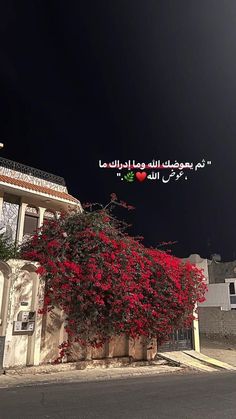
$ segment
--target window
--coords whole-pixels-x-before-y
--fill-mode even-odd
[[[25,215],[24,228],[24,235],[29,234],[33,234],[37,228],[38,224],[38,218],[31,216],[27,214]]]
[[[234,282],[230,282],[229,285],[229,289],[230,295],[235,295],[236,294],[235,291],[235,283]]]
[[[46,210],[44,214],[44,219],[51,220],[51,219],[55,219],[55,214],[54,212],[50,210]]]
[[[36,230],[38,227],[38,212],[37,208],[31,206],[27,206],[25,214],[24,225],[23,236],[33,235]]]

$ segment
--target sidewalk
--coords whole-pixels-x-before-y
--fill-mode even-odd
[[[203,354],[216,359],[220,361],[225,362],[235,367],[236,367],[236,342],[235,340],[231,340],[223,339],[221,341],[210,338],[205,337],[201,337],[201,351]]]
[[[161,353],[162,357],[167,360],[171,360],[181,365],[181,366],[185,366],[194,369],[204,372],[216,372],[216,370],[215,366],[209,365],[207,365],[200,360],[197,352],[194,354],[196,354],[196,358],[194,358],[190,355],[182,351],[173,351],[169,352],[165,352]],[[191,352],[196,352],[194,351],[188,351]]]
[[[45,372],[45,369],[42,365],[42,372],[40,373],[40,367],[29,367],[27,373],[25,373],[25,369],[8,371],[5,375],[0,375],[0,388],[6,388],[24,386],[28,386],[50,384],[54,383],[83,382],[116,379],[123,379],[140,376],[151,376],[159,374],[182,373],[190,371],[186,368],[177,366],[173,366],[161,361],[150,365],[142,366],[138,365],[118,367],[98,368],[78,370],[73,370],[57,372],[53,372],[52,367],[50,368],[49,372]],[[37,372],[35,372],[35,368],[37,368]]]
[[[45,365],[18,368],[6,370],[6,374],[0,375],[0,388],[6,388],[24,386],[30,386],[57,383],[100,381],[114,379],[126,379],[131,377],[144,376],[152,376],[162,374],[169,374],[176,373],[180,374],[206,372],[219,372],[219,366],[215,359],[236,367],[236,346],[215,342],[208,340],[202,340],[202,354],[195,356],[194,351],[177,352],[165,353],[160,354],[165,359],[158,359],[155,361],[147,361],[131,362],[129,357],[76,362],[53,365],[49,364]],[[206,359],[206,355],[213,359]]]

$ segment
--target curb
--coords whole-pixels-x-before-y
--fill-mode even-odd
[[[101,368],[100,369],[78,370],[49,374],[13,375],[3,375],[0,379],[0,389],[16,388],[23,387],[38,386],[56,384],[69,384],[84,383],[117,380],[125,380],[134,378],[153,377],[169,374],[178,374],[193,373],[193,371],[187,368],[175,367],[164,365],[157,365],[152,367],[148,366],[144,367],[138,365],[136,368],[128,367],[127,369],[122,367],[118,368],[105,369]]]
[[[236,371],[236,367],[234,367],[226,363],[212,358],[200,353],[199,354],[194,352],[188,351],[184,351],[184,353],[197,360],[209,366],[220,369],[220,370],[235,371]]]

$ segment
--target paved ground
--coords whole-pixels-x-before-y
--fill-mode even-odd
[[[27,373],[27,374],[15,371],[14,375],[8,374],[4,375],[0,375],[0,389],[14,387],[38,385],[43,385],[48,383],[85,382],[106,380],[119,379],[126,379],[131,377],[150,376],[155,376],[161,374],[186,373],[191,369],[168,365],[165,363],[162,365],[140,366],[141,367],[132,366],[117,368],[98,368],[81,370],[77,370],[58,372],[52,372],[52,368],[48,373]],[[39,367],[36,371],[40,371]]]
[[[236,373],[199,373],[197,374],[174,374],[158,375],[151,377],[139,377],[116,380],[93,382],[57,384],[4,389],[0,390],[0,419],[39,419],[43,418],[78,419],[200,419],[236,419]]]
[[[196,369],[202,372],[215,372],[216,368],[217,370],[222,369],[230,371],[236,371],[236,367],[212,358],[200,353],[193,350],[187,350],[185,351],[177,351],[165,352],[158,355],[161,356],[165,359],[179,364],[179,365],[187,367]]]
[[[128,361],[118,368],[115,363],[111,363],[105,364],[100,362],[96,367],[91,369],[91,365],[89,363],[86,369],[80,369],[82,366],[75,363],[69,364],[61,364],[57,366],[48,365],[44,366],[21,368],[7,371],[5,375],[0,375],[0,388],[5,388],[26,385],[42,385],[48,383],[82,382],[115,379],[121,378],[126,379],[130,377],[143,376],[151,376],[159,374],[182,373],[186,373],[194,369],[201,372],[216,372],[220,370],[215,364],[216,362],[207,358],[208,363],[202,362],[197,359],[200,355],[191,350],[190,355],[182,352],[172,352],[164,359],[158,359],[150,365],[148,362],[137,362],[130,365]],[[205,347],[205,351],[212,357],[212,351],[208,342]],[[161,356],[169,354],[166,353]]]
[[[213,358],[217,359],[223,362],[225,362],[236,367],[236,341],[231,339],[231,340],[223,339],[219,341],[219,340],[210,339],[205,337],[201,337],[201,352],[206,355]]]

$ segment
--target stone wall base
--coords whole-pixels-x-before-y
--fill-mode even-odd
[[[87,360],[75,362],[71,362],[59,364],[49,364],[36,366],[26,367],[9,368],[4,370],[5,375],[13,375],[36,374],[40,374],[59,372],[78,370],[90,369],[101,368],[107,369],[108,368],[115,368],[132,366],[135,367],[153,365],[162,365],[164,360],[143,361],[135,361],[130,357],[124,357],[120,358],[110,358],[98,360]]]

